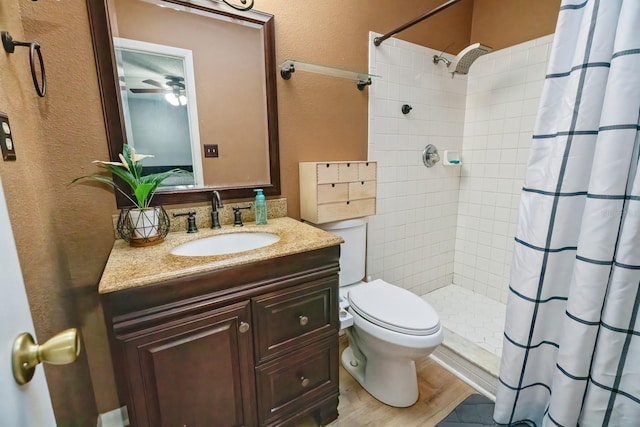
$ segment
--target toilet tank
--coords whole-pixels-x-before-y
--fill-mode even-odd
[[[355,219],[340,221],[317,225],[317,227],[340,236],[345,241],[341,245],[340,262],[339,285],[344,286],[360,282],[364,278],[365,274],[366,244],[366,218]]]

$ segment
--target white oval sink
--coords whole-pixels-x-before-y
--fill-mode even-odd
[[[223,255],[241,252],[256,249],[270,245],[279,241],[280,237],[276,234],[260,232],[241,232],[239,233],[234,233],[218,235],[203,238],[183,244],[171,250],[171,254],[181,256],[204,256]]]

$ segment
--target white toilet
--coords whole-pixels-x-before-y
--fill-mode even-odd
[[[366,235],[366,222],[363,218],[319,225],[320,228],[341,236],[345,242],[341,245],[340,266],[340,288],[341,306],[348,306],[347,310],[353,317],[353,326],[346,329],[350,344],[341,355],[342,363],[346,370],[375,398],[388,405],[398,407],[409,407],[418,400],[418,387],[415,360],[429,355],[443,340],[443,332],[437,313],[429,304],[413,293],[379,279],[367,283],[362,281],[365,273]]]

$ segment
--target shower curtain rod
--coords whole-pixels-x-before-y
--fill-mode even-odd
[[[374,38],[374,45],[379,46],[383,41],[396,34],[436,14],[442,11],[456,3],[461,0],[449,0],[421,16],[387,33],[382,36]]]

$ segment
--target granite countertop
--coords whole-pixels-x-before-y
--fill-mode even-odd
[[[158,245],[138,248],[129,246],[127,242],[119,239],[115,242],[99,283],[99,293],[103,294],[174,279],[194,274],[214,271],[218,269],[245,264],[338,245],[343,242],[340,237],[291,218],[284,217],[269,219],[268,224],[259,226],[252,222],[245,223],[245,227],[234,227],[226,224],[220,230],[202,229],[197,233],[173,232],[168,234],[163,242]],[[220,234],[236,233],[238,232],[266,232],[280,235],[280,240],[272,245],[248,251],[225,255],[192,257],[172,255],[170,251],[177,246],[190,241]]]

